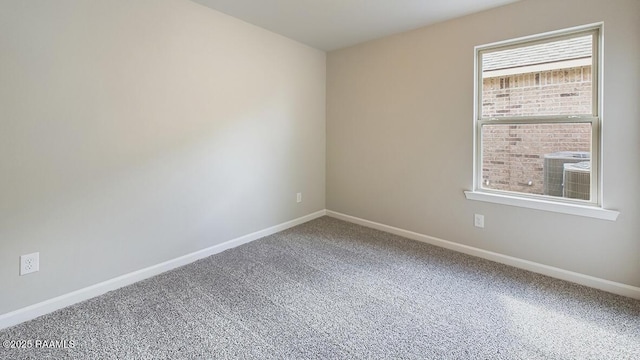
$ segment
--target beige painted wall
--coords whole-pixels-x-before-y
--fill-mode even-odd
[[[630,285],[640,286],[640,169],[638,161],[640,150],[640,43],[640,0],[526,0],[510,5],[329,53],[327,63],[327,209],[472,246]],[[604,20],[604,202],[606,207],[622,211],[620,217],[614,222],[466,200],[462,191],[472,189],[473,92],[474,46]],[[473,228],[473,213],[485,214],[485,229]]]
[[[0,3],[0,314],[140,269],[320,210],[325,209],[325,53],[185,0],[130,1],[14,0]],[[18,277],[19,255],[40,251],[40,273]],[[296,204],[295,192],[304,192],[304,203]]]

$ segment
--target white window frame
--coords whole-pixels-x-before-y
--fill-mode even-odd
[[[602,52],[603,23],[598,23],[484,45],[476,46],[474,50],[474,141],[473,191],[464,191],[467,199],[536,209],[609,220],[615,220],[619,213],[616,211],[603,209],[601,160],[602,156],[601,132],[602,114]],[[481,58],[483,54],[513,48],[551,42],[583,35],[593,35],[592,65],[592,114],[546,116],[529,116],[482,118],[482,89],[483,79]],[[482,188],[482,126],[488,124],[539,124],[542,123],[591,123],[591,165],[590,200],[582,200]]]

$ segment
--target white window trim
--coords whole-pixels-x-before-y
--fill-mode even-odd
[[[603,23],[596,23],[583,26],[514,39],[474,47],[474,88],[473,173],[473,191],[464,191],[466,199],[553,212],[615,221],[619,215],[619,211],[603,209],[602,180],[602,146],[601,142],[602,134],[602,88],[603,68],[602,64],[603,52]],[[482,122],[479,115],[480,110],[479,106],[480,102],[479,84],[482,75],[478,70],[478,56],[481,51],[493,48],[519,44],[528,41],[543,41],[547,39],[565,35],[569,36],[575,33],[597,30],[599,35],[597,39],[597,56],[593,57],[594,68],[597,68],[597,74],[593,79],[595,92],[592,105],[597,108],[597,121],[590,121],[592,125],[592,152],[599,156],[592,156],[592,197],[595,193],[594,200],[589,202],[565,200],[561,199],[545,199],[545,196],[528,196],[528,194],[512,193],[505,191],[495,191],[488,189],[483,189],[480,182],[482,175],[479,171],[481,149],[479,127]]]
[[[620,213],[614,210],[610,210],[595,206],[574,204],[570,203],[562,203],[554,201],[550,201],[539,199],[529,198],[484,192],[470,191],[464,191],[466,199],[505,205],[552,212],[580,216],[600,219],[604,220],[615,221]]]

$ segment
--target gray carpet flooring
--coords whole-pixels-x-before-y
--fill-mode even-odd
[[[2,331],[0,339],[73,340],[74,348],[0,349],[0,359],[36,358],[147,359],[170,358],[381,359],[640,359],[640,302],[428,245],[327,217],[323,217],[101,296]]]

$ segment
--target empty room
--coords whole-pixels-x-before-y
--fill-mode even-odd
[[[640,359],[640,0],[622,0],[2,0],[0,8],[0,359]]]

